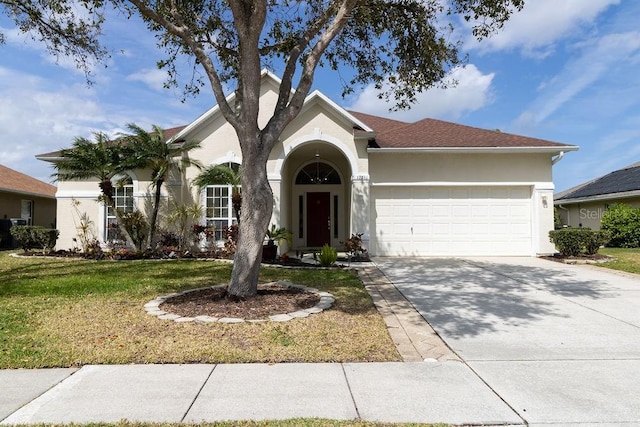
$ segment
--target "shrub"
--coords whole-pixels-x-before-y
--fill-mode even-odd
[[[594,231],[588,228],[566,228],[564,229],[554,230],[549,232],[550,239],[555,245],[557,250],[564,256],[579,256],[582,254],[593,255],[597,253],[600,246],[607,243],[610,237],[609,231]]]
[[[168,247],[175,247],[179,246],[179,237],[176,233],[169,231],[162,231],[160,235],[160,239],[159,240],[158,245],[163,248]]]
[[[640,247],[640,208],[633,208],[624,204],[615,204],[604,213],[601,222],[601,229],[610,232],[611,238],[609,245],[616,247]]]
[[[606,245],[610,241],[611,237],[611,233],[606,230],[601,230],[599,231],[591,231],[586,238],[584,243],[585,245],[585,253],[588,255],[593,255],[597,253],[600,247]]]
[[[318,259],[322,266],[330,266],[334,264],[337,259],[337,253],[336,249],[332,247],[327,244],[325,244],[322,248],[319,254]]]
[[[142,212],[136,210],[136,211],[125,213],[122,217],[123,224],[130,236],[136,248],[141,248],[146,240],[149,230],[149,226]]]
[[[224,243],[225,253],[224,255],[228,257],[236,253],[237,247],[239,229],[238,225],[235,224],[230,226],[223,229]]]
[[[37,226],[15,226],[10,229],[11,234],[20,244],[22,249],[26,252],[30,249],[41,248],[44,253],[48,253],[55,247],[57,239],[59,235],[59,230]]]
[[[344,249],[347,253],[349,257],[357,259],[362,258],[367,258],[366,256],[367,250],[362,247],[362,239],[363,233],[358,233],[356,234],[352,234],[350,238],[344,242],[340,242],[344,245]]]

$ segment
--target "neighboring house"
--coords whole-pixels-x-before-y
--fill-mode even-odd
[[[0,165],[0,247],[11,247],[11,242],[9,230],[12,225],[20,223],[50,227],[55,226],[56,220],[56,187],[4,166]]]
[[[622,203],[635,207],[640,207],[640,162],[626,167],[559,193],[554,196],[554,203],[562,225],[573,227],[588,227],[592,229],[600,229],[600,221],[604,212],[613,204]]]
[[[555,252],[547,234],[553,227],[552,158],[578,147],[429,119],[408,123],[345,110],[316,90],[308,96],[300,114],[286,129],[267,161],[267,170],[275,201],[272,223],[293,230],[292,249],[318,247],[326,243],[336,247],[353,233],[363,233],[363,241],[372,255],[535,255]],[[218,107],[214,107],[175,135],[172,141],[191,140],[201,141],[201,148],[191,152],[190,156],[206,165],[242,163],[241,150],[234,130],[225,120]],[[99,193],[97,182],[59,182],[58,198],[60,247],[70,247],[75,234],[71,197],[81,201],[81,207],[97,224],[97,234],[104,239],[107,222],[105,209],[95,201]],[[212,186],[199,193],[187,185],[199,172],[193,167],[182,177],[178,174],[170,181],[165,194],[189,203],[198,202],[204,207],[202,221],[220,227],[234,223],[230,186]],[[141,208],[150,192],[148,171],[132,171],[121,194]],[[278,97],[279,78],[265,71],[262,78],[260,125],[265,125]],[[56,161],[56,153],[37,156],[41,160]]]

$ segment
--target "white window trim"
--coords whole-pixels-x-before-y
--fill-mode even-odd
[[[125,187],[131,187],[132,211],[136,211],[136,199],[138,184],[137,177],[132,173],[127,172],[127,173],[118,175],[112,178],[112,182],[114,186],[120,181],[125,178],[131,179],[131,184],[127,184]],[[108,216],[109,206],[103,202],[100,214],[100,235],[103,242],[108,243],[111,241],[107,236],[108,230],[107,223],[111,218],[115,218],[115,216]],[[113,189],[117,191],[118,187]]]

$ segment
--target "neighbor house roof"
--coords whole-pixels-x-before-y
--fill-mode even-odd
[[[4,166],[0,165],[0,191],[20,194],[50,198],[55,198],[56,187]]]
[[[640,162],[615,171],[601,177],[575,187],[569,190],[556,194],[555,201],[559,203],[573,201],[582,201],[586,199],[599,199],[637,196],[640,191]]]
[[[411,123],[393,120],[355,112],[351,112],[375,130],[377,134],[375,141],[380,148],[507,148],[530,147],[568,148],[574,149],[577,147],[540,139],[505,133],[498,130],[489,130],[433,119],[427,118]]]

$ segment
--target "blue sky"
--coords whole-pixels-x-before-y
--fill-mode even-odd
[[[556,190],[562,190],[640,160],[640,28],[637,23],[640,16],[640,1],[630,0],[528,0],[523,11],[515,15],[500,33],[479,43],[470,38],[463,25],[458,25],[461,38],[466,39],[464,50],[470,57],[467,67],[452,71],[458,87],[443,90],[435,89],[420,95],[420,102],[409,111],[390,114],[387,105],[377,99],[372,88],[363,88],[347,99],[342,99],[332,71],[319,70],[314,86],[345,108],[411,121],[429,117],[581,146],[580,151],[569,153],[553,167]],[[49,164],[34,159],[34,155],[68,147],[75,136],[90,137],[93,131],[119,132],[131,121],[146,128],[155,123],[166,128],[190,123],[214,104],[213,95],[207,88],[196,98],[189,98],[182,104],[179,90],[162,88],[165,76],[154,66],[159,58],[154,40],[136,21],[118,17],[105,28],[106,44],[114,50],[106,68],[98,64],[94,69],[95,84],[87,88],[84,76],[68,58],[51,58],[42,46],[17,32],[4,17],[0,17],[0,26],[8,42],[0,48],[0,164],[49,182],[52,170]]]

